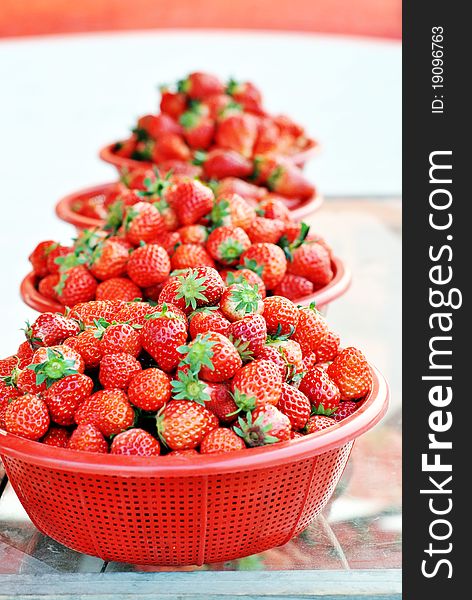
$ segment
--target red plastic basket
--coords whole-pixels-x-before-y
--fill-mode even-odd
[[[381,374],[372,367],[374,383],[372,392],[356,413],[342,422],[326,430],[298,439],[256,449],[239,451],[224,455],[203,455],[199,457],[161,457],[150,459],[112,455],[104,456],[54,448],[0,431],[0,455],[11,483],[28,515],[39,530],[68,547],[106,560],[142,564],[171,565],[198,565],[229,560],[260,552],[285,543],[306,528],[327,503],[347,463],[354,440],[377,423],[385,413],[388,402],[388,386]]]
[[[308,305],[314,301],[321,313],[326,314],[330,303],[345,293],[349,287],[351,282],[351,272],[340,259],[335,257],[332,261],[332,268],[335,276],[329,284],[312,294],[294,301],[299,304]],[[22,281],[20,285],[20,294],[24,302],[30,307],[40,312],[64,312],[65,308],[62,304],[48,298],[40,293],[37,288],[37,278],[34,273],[30,272]]]
[[[105,197],[106,194],[113,189],[116,183],[108,183],[77,191],[62,198],[57,204],[55,209],[58,217],[62,220],[75,226],[78,231],[96,227],[101,227],[105,224],[101,219],[80,215],[75,207],[82,201],[101,196]],[[291,201],[287,198],[287,205],[291,210],[295,219],[300,221],[310,215],[320,208],[323,202],[323,197],[316,193],[312,198],[302,201]]]

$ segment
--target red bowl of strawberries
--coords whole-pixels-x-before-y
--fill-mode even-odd
[[[283,544],[303,530],[327,503],[347,463],[355,439],[376,424],[387,410],[388,387],[382,376],[355,347],[342,347],[339,337],[315,308],[298,307],[286,298],[274,296],[252,301],[250,313],[242,310],[240,297],[235,299],[215,270],[204,298],[196,294],[190,306],[171,281],[166,287],[165,301],[154,305],[143,302],[94,301],[77,305],[66,315],[43,313],[26,330],[26,338],[14,355],[0,361],[0,455],[11,483],[30,518],[41,531],[72,549],[109,560],[140,564],[191,565],[231,560]],[[185,292],[194,291],[198,276],[190,278]]]

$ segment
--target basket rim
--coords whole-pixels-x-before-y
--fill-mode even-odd
[[[52,447],[16,436],[0,429],[0,454],[8,457],[22,460],[33,465],[65,471],[73,470],[78,473],[127,477],[157,477],[201,476],[275,467],[285,463],[298,461],[318,455],[340,447],[354,440],[378,423],[386,412],[389,400],[389,387],[384,377],[375,366],[370,365],[373,378],[372,390],[360,408],[351,416],[329,428],[303,437],[274,445],[242,450],[220,455],[200,455],[197,460],[184,456],[145,458],[114,455],[102,455]]]
[[[312,294],[297,299],[293,302],[307,304],[314,302],[319,310],[345,293],[350,286],[352,278],[351,270],[346,266],[342,260],[337,257],[332,257],[332,266],[334,273],[333,279],[325,286]],[[66,307],[59,303],[42,295],[36,287],[37,282],[37,278],[34,272],[29,272],[23,279],[20,285],[20,294],[23,301],[30,307],[39,312],[53,312],[64,313]]]

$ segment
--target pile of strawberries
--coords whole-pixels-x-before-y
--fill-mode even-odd
[[[161,87],[160,114],[148,114],[139,118],[129,139],[116,143],[112,149],[114,154],[122,158],[154,163],[164,171],[198,176],[206,180],[219,180],[228,177],[250,180],[271,190],[290,197],[295,193],[293,181],[298,189],[296,195],[302,198],[313,194],[313,188],[290,158],[313,144],[313,140],[308,139],[303,128],[285,115],[271,116],[263,108],[261,94],[254,84],[249,82],[239,83],[231,79],[226,85],[216,77],[207,73],[195,72],[176,84],[173,90],[165,86]]]
[[[163,288],[183,270],[203,266],[217,268],[227,285],[246,284],[257,289],[262,296],[273,294],[298,300],[327,285],[333,277],[331,248],[319,237],[308,232],[308,226],[294,221],[287,206],[275,195],[267,195],[262,199],[254,197],[252,202],[219,183],[213,192],[212,187],[186,175],[172,175],[162,180],[157,171],[150,169],[128,175],[128,186],[120,187],[106,198],[107,224],[102,228],[82,232],[70,247],[49,240],[41,242],[30,256],[39,291],[43,296],[69,307],[92,300],[120,300],[129,301],[139,298],[162,302]],[[243,182],[248,190],[251,186]]]
[[[159,304],[101,300],[76,305],[67,315],[43,313],[26,330],[26,338],[15,355],[0,361],[0,427],[10,433],[53,446],[91,452],[141,456],[220,453],[282,442],[334,426],[355,412],[371,389],[372,383],[371,371],[362,353],[353,347],[341,349],[339,336],[330,330],[323,316],[313,307],[298,307],[285,297],[277,296],[263,298],[257,287],[239,283],[227,287],[219,273],[210,265],[189,269],[167,281],[161,290]]]

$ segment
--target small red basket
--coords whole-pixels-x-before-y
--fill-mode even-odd
[[[72,549],[109,561],[161,565],[198,565],[235,559],[284,544],[307,527],[326,505],[347,463],[354,440],[377,423],[386,411],[389,393],[386,381],[376,369],[372,367],[373,389],[357,412],[331,428],[297,439],[270,446],[219,455],[202,455],[198,457],[159,457],[150,459],[112,455],[103,456],[55,448],[20,438],[0,430],[0,455],[11,483],[27,513],[40,531]]]

